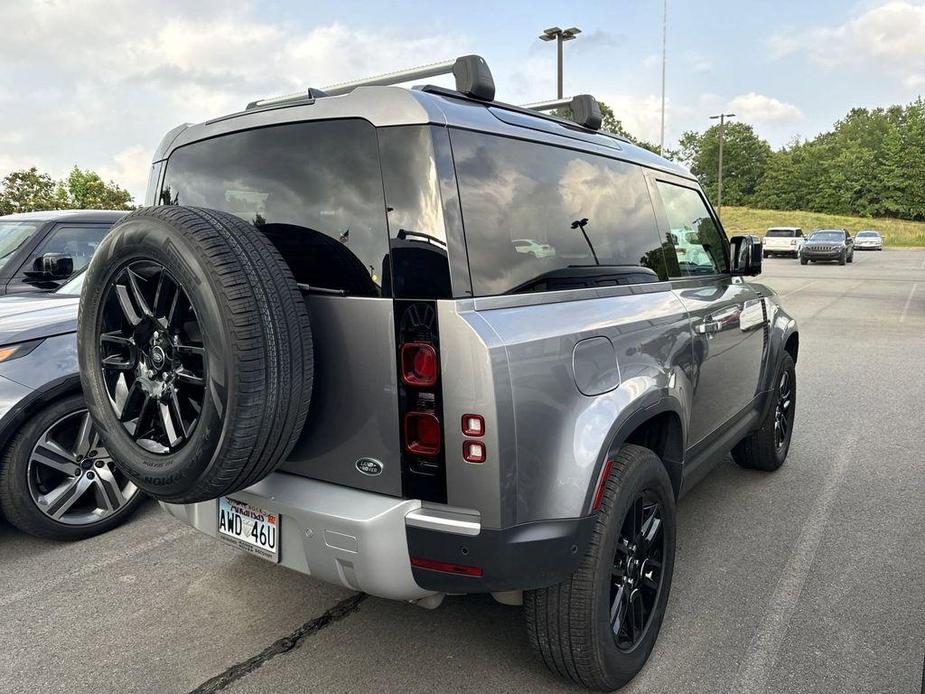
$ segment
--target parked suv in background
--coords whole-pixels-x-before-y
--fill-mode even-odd
[[[740,466],[775,470],[787,457],[794,418],[798,329],[771,289],[742,279],[761,270],[758,238],[728,239],[691,173],[616,136],[600,133],[600,110],[589,96],[541,106],[571,108],[572,121],[497,102],[488,66],[476,55],[443,64],[456,76],[457,89],[346,85],[293,98],[256,102],[242,112],[168,132],[153,160],[150,206],[130,215],[105,239],[89,268],[81,303],[78,348],[84,388],[94,420],[119,467],[179,520],[264,558],[353,590],[434,607],[446,593],[491,593],[501,602],[525,605],[530,641],[552,670],[587,687],[616,689],[640,671],[654,644],[667,603],[676,552],[676,499],[730,449]],[[528,238],[555,250],[547,255],[520,252],[519,241]],[[673,229],[688,229],[687,250],[681,264],[673,240]],[[391,76],[393,81],[436,74],[428,70]]]
[[[768,229],[763,240],[762,245],[763,257],[766,258],[772,255],[788,255],[794,258],[798,258],[804,243],[804,239],[802,229],[795,227],[776,227]]]
[[[100,241],[109,229],[126,212],[91,210],[59,210],[0,216],[0,294],[27,292],[49,292],[57,289],[72,276],[86,267]]]
[[[800,255],[801,264],[805,266],[808,262],[835,261],[842,265],[853,263],[854,255],[854,242],[849,232],[843,229],[819,229],[813,231],[805,243]]]

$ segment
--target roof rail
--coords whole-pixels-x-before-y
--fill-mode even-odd
[[[452,73],[455,78],[457,91],[470,97],[485,101],[492,101],[496,92],[491,72],[485,60],[477,55],[465,55],[452,60],[448,60],[423,66],[332,85],[323,89],[327,95],[334,96],[348,93],[360,86],[381,86],[399,84],[414,80]]]
[[[587,128],[594,130],[599,130],[603,120],[599,104],[593,96],[585,94],[580,94],[572,97],[524,105],[522,108],[541,112],[567,108],[571,111],[572,116],[571,120]]]
[[[250,110],[281,105],[289,102],[304,101],[311,103],[317,98],[328,96],[324,91],[310,87],[303,92],[298,92],[264,99],[256,100],[247,104],[245,110]]]

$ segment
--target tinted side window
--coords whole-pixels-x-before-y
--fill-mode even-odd
[[[681,276],[707,275],[724,273],[728,271],[724,237],[714,222],[700,193],[696,190],[659,181],[657,185],[667,218],[670,230],[670,238],[674,247]]]
[[[425,126],[383,128],[379,132],[379,143],[390,237],[390,262],[386,270],[392,272],[391,284],[393,296],[404,298],[448,298],[452,296],[447,237],[437,176],[435,155],[430,128]]]
[[[666,273],[654,212],[642,172],[632,164],[571,150],[455,129],[451,132],[474,295],[480,296],[659,281]]]
[[[225,135],[182,147],[173,153],[168,161],[161,203],[201,206],[230,212],[256,225],[272,240],[292,269],[297,281],[316,287],[341,290],[351,295],[379,296],[388,252],[388,238],[375,128],[364,120],[335,121],[289,124]]]
[[[73,268],[75,273],[86,268],[92,256],[103,237],[107,232],[110,226],[88,225],[60,225],[55,227],[46,239],[36,249],[23,266],[23,270],[32,270],[35,259],[47,253],[59,253],[69,256],[73,259]]]

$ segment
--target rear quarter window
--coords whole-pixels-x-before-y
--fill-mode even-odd
[[[271,239],[291,267],[298,282],[360,296],[381,296],[384,266],[388,259],[388,234],[375,128],[365,120],[346,120],[288,124],[220,136],[181,147],[169,157],[161,195],[161,203],[206,207],[234,214],[258,227]]]
[[[454,129],[451,134],[474,295],[484,296],[660,281],[667,277],[654,211],[642,171],[633,164],[559,147]]]

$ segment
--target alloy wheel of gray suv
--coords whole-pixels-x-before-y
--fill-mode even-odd
[[[94,426],[81,396],[76,395],[57,402],[36,414],[14,439],[0,462],[0,507],[9,521],[25,532],[52,539],[82,539],[105,531],[123,522],[140,504],[142,496],[138,488],[115,467]]]

